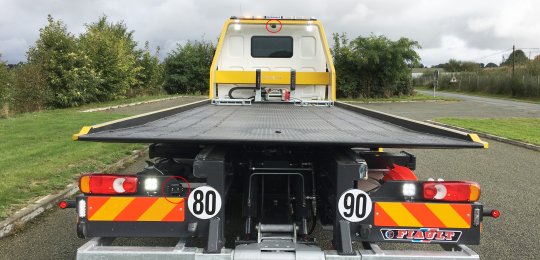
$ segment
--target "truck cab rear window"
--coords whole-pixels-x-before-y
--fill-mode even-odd
[[[293,55],[293,38],[289,36],[253,36],[251,39],[251,56],[255,58],[291,58]]]

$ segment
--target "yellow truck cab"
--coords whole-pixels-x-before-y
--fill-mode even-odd
[[[224,24],[210,71],[210,89],[209,96],[215,103],[256,102],[270,101],[277,102],[289,102],[316,101],[321,104],[335,102],[335,70],[322,24],[314,18],[304,18],[296,19],[279,17],[262,19],[233,17]]]

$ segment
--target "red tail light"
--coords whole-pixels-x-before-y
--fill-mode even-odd
[[[65,201],[60,201],[59,203],[59,207],[62,209],[66,209],[68,207],[68,203]]]
[[[465,181],[431,181],[423,183],[423,193],[424,199],[429,200],[435,200],[457,202],[473,202],[478,200],[480,196],[480,187],[477,183],[473,182]]]
[[[130,175],[120,175],[98,174],[93,174],[89,175],[83,175],[80,179],[79,183],[79,187],[82,193],[91,194],[131,194],[136,193],[137,189],[137,177]]]

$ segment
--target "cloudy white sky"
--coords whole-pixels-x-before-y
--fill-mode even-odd
[[[161,46],[163,56],[179,43],[184,43],[190,39],[206,39],[215,41],[224,21],[232,15],[263,15],[314,16],[324,23],[328,39],[335,32],[345,32],[351,37],[373,33],[386,35],[392,39],[407,37],[418,41],[423,47],[419,52],[425,65],[434,65],[445,62],[451,58],[481,62],[500,62],[503,54],[508,55],[508,50],[514,45],[524,48],[540,48],[540,1],[536,0],[335,0],[326,1],[320,0],[297,1],[293,0],[269,0],[265,1],[245,0],[0,0],[0,51],[3,60],[13,63],[25,60],[28,47],[33,45],[39,34],[39,29],[45,25],[47,14],[64,21],[72,33],[79,34],[84,31],[84,24],[95,21],[100,15],[105,14],[113,21],[123,20],[131,30],[135,31],[135,39],[143,45],[144,41],[149,41],[152,47]],[[524,49],[533,56],[540,54],[540,49]]]

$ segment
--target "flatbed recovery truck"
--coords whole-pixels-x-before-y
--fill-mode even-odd
[[[385,148],[488,148],[477,136],[336,101],[336,74],[322,25],[314,18],[254,17],[231,17],[224,25],[210,70],[209,99],[84,128],[72,138],[79,141],[149,143],[149,161],[144,169],[133,175],[102,173],[82,174],[79,183],[81,193],[75,200],[61,202],[61,208],[77,208],[77,235],[82,238],[94,238],[77,250],[77,259],[399,259],[478,259],[479,255],[466,246],[480,244],[483,216],[499,217],[498,210],[488,210],[479,202],[480,186],[470,181],[418,180],[414,174],[417,158],[408,152],[384,152]],[[176,247],[142,247],[110,246],[115,237],[170,237],[180,239]],[[381,250],[379,242],[440,244],[445,250],[439,251],[415,250]],[[322,250],[312,233],[317,224],[333,232],[332,250]],[[198,247],[188,245],[193,238],[202,238],[204,242]],[[355,250],[352,243],[360,243],[363,249]]]

